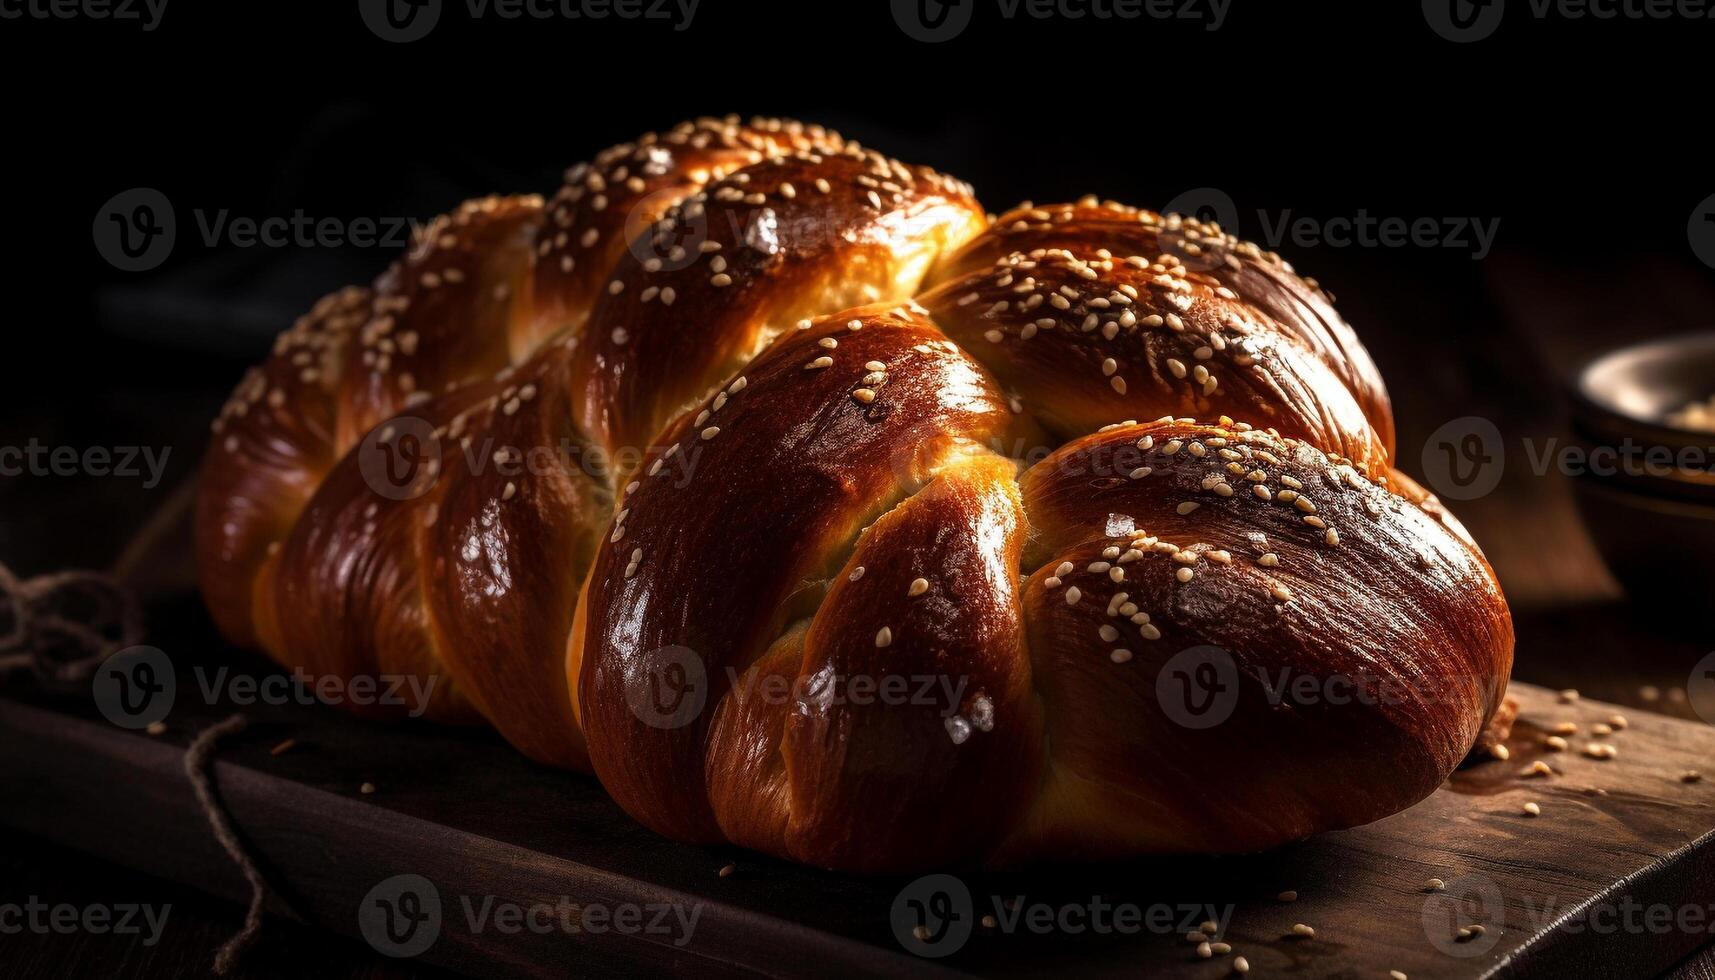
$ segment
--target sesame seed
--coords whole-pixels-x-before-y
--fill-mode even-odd
[[[1287,890],[1279,893],[1277,896],[1277,901],[1288,903],[1297,901],[1298,893],[1296,890]]]
[[[1193,501],[1185,501],[1176,506],[1176,512],[1182,516],[1188,515],[1196,510],[1200,507],[1200,503]]]
[[[1178,582],[1182,583],[1189,583],[1194,577],[1194,573],[1192,569],[1187,567],[1182,567],[1176,571],[1175,576]]]
[[[711,440],[719,434],[721,430],[718,426],[710,426],[703,429],[700,434],[703,440]]]
[[[1297,923],[1292,926],[1292,931],[1294,935],[1306,938],[1314,938],[1315,934],[1314,928],[1304,923]]]
[[[1066,601],[1068,605],[1076,605],[1081,597],[1081,592],[1075,585],[1068,588],[1065,595]]]
[[[1542,811],[1538,803],[1531,801],[1524,804],[1522,808],[1525,814],[1532,817],[1539,816]]]
[[[852,391],[852,397],[859,402],[865,404],[870,404],[876,399],[876,392],[868,388],[860,388]]]
[[[833,362],[832,358],[824,355],[813,360],[805,365],[805,370],[814,370],[823,369],[831,366]]]
[[[908,595],[913,597],[921,595],[927,591],[929,587],[929,583],[927,579],[919,577],[912,581],[908,589]]]
[[[1441,891],[1445,889],[1445,882],[1441,879],[1437,877],[1431,877],[1425,884],[1425,889],[1431,891]]]
[[[1126,663],[1132,659],[1132,653],[1129,649],[1118,648],[1110,652],[1110,659],[1117,664]]]
[[[1241,974],[1245,974],[1249,972],[1249,963],[1245,957],[1241,956],[1235,958],[1233,965],[1234,972]]]
[[[891,628],[883,626],[876,634],[874,643],[877,648],[884,648],[890,645],[893,639]]]
[[[1569,748],[1569,743],[1564,737],[1556,735],[1551,735],[1545,738],[1544,743],[1546,747],[1549,751],[1560,752],[1565,751]]]

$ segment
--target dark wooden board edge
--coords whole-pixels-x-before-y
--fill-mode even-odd
[[[1562,977],[1583,975],[1593,968],[1591,943],[1600,943],[1603,969],[1638,976],[1655,976],[1693,952],[1708,945],[1715,932],[1715,831],[1711,831],[1569,910],[1504,957],[1485,976],[1494,980],[1521,980],[1528,977]],[[1680,929],[1660,932],[1595,931],[1591,911],[1613,909],[1628,901],[1640,901],[1639,896],[1648,896],[1648,904],[1678,907],[1699,905],[1710,911],[1709,930],[1701,935]],[[1565,941],[1568,933],[1585,941]]]
[[[459,917],[446,909],[440,937],[420,959],[470,974],[560,977],[568,971],[638,975],[761,976],[959,975],[940,964],[611,873],[356,801],[243,767],[216,761],[213,767],[218,793],[277,894],[269,911],[361,940],[356,912],[370,882],[414,870],[410,855],[428,846],[464,855],[464,860],[441,866],[435,883],[443,893],[531,902],[571,893],[583,904],[671,903],[702,906],[697,926],[684,946],[641,933],[545,933],[517,937],[519,943],[549,943],[554,949],[531,948],[528,956],[507,956],[507,942],[444,926]],[[184,751],[172,744],[138,737],[115,737],[111,726],[0,698],[0,749],[9,778],[27,781],[36,805],[9,808],[4,820],[15,829],[72,846],[119,864],[235,901],[248,901],[249,886],[211,832],[183,770]],[[314,812],[321,825],[310,830],[280,823],[284,803],[293,812]],[[77,749],[78,769],[64,766],[67,746]]]

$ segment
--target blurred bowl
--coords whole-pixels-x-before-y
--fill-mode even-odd
[[[1715,394],[1715,333],[1698,333],[1625,347],[1598,357],[1578,373],[1572,390],[1573,426],[1584,464],[1572,474],[1579,510],[1608,567],[1637,601],[1708,602],[1715,596],[1715,434],[1676,427],[1666,420],[1671,413]]]

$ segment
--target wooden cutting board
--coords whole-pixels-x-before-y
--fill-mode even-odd
[[[1599,740],[1619,750],[1610,761],[1577,752],[1617,709],[1597,702],[1561,704],[1550,691],[1515,684],[1523,708],[1507,760],[1472,765],[1415,808],[1364,828],[1334,833],[1257,857],[1135,861],[1016,874],[970,874],[926,880],[848,877],[811,871],[737,851],[676,845],[633,825],[589,780],[531,765],[486,731],[366,724],[319,705],[243,706],[209,704],[184,681],[164,733],[154,736],[107,723],[85,697],[14,684],[0,691],[0,823],[235,900],[248,890],[201,815],[183,770],[184,746],[197,731],[239,709],[252,724],[220,749],[215,774],[221,796],[276,892],[272,910],[397,951],[466,972],[551,976],[590,972],[765,975],[914,973],[1226,976],[1241,953],[1255,976],[1382,977],[1653,975],[1715,937],[1715,778],[1683,782],[1687,769],[1715,770],[1715,728],[1633,711],[1624,729]],[[1209,918],[1235,952],[1202,960],[1182,933]],[[1569,753],[1546,750],[1544,733],[1568,720],[1580,726]],[[201,637],[192,644],[210,659],[264,668]],[[1522,776],[1537,759],[1550,763],[1556,776]],[[1293,935],[1298,922],[1315,928],[1314,938]]]

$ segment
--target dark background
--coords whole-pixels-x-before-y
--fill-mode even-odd
[[[325,291],[378,273],[391,250],[205,246],[192,213],[349,219],[431,215],[488,191],[552,191],[563,168],[605,146],[699,113],[768,113],[816,120],[893,154],[971,179],[990,209],[1093,193],[1156,208],[1193,187],[1220,187],[1239,205],[1241,234],[1260,237],[1257,208],[1320,219],[1355,216],[1500,218],[1496,253],[1478,263],[1464,249],[1283,247],[1288,258],[1331,288],[1376,355],[1397,397],[1406,469],[1427,432],[1456,415],[1525,416],[1553,403],[1558,364],[1518,334],[1493,283],[1500,270],[1520,272],[1531,289],[1605,288],[1613,341],[1664,328],[1662,304],[1695,323],[1714,278],[1688,248],[1690,211],[1715,189],[1705,153],[1712,21],[1538,19],[1518,0],[1492,38],[1461,46],[1434,34],[1416,3],[1323,3],[1235,0],[1220,31],[1190,21],[1002,20],[993,0],[979,0],[970,29],[947,44],[920,44],[898,29],[885,2],[773,4],[704,0],[686,32],[657,21],[471,20],[455,1],[425,40],[384,43],[362,24],[354,0],[282,5],[171,0],[158,29],[86,20],[0,20],[0,83],[7,95],[5,168],[12,193],[3,265],[14,305],[0,408],[1,435],[73,446],[171,442],[173,475],[188,476],[204,436],[160,421],[207,415],[271,335]],[[179,242],[167,263],[146,273],[119,273],[92,246],[94,215],[111,196],[136,186],[160,189],[176,207]],[[40,522],[16,520],[18,487],[0,486],[0,556],[15,563],[53,543],[57,559],[98,565],[133,513],[122,504],[93,507],[78,543]],[[77,495],[76,480],[48,479],[54,499]],[[1414,403],[1423,377],[1433,379],[1434,402]]]
[[[703,1],[686,32],[658,22],[469,19],[455,2],[426,40],[391,45],[365,29],[353,0],[282,4],[171,0],[158,30],[84,20],[0,20],[0,78],[6,106],[1,164],[11,195],[0,245],[10,328],[0,352],[0,444],[170,447],[169,478],[152,491],[118,477],[0,477],[0,560],[26,575],[66,566],[107,567],[139,524],[193,474],[210,418],[243,369],[319,294],[380,272],[391,250],[206,246],[193,212],[255,217],[425,218],[486,192],[553,191],[562,169],[606,146],[698,114],[780,114],[826,124],[891,154],[970,179],[990,210],[1093,193],[1155,208],[1194,188],[1219,187],[1239,206],[1241,235],[1262,236],[1257,209],[1322,220],[1356,216],[1500,219],[1494,253],[1476,262],[1467,248],[1280,247],[1287,258],[1330,288],[1378,360],[1397,404],[1401,467],[1420,477],[1424,439],[1446,420],[1474,414],[1495,420],[1510,444],[1563,431],[1565,378],[1592,353],[1648,336],[1708,328],[1715,317],[1715,272],[1692,253],[1686,226],[1715,183],[1707,155],[1714,20],[1538,20],[1517,0],[1494,37],[1460,46],[1434,34],[1417,2],[1328,3],[1234,0],[1221,31],[1184,21],[1002,20],[985,0],[962,37],[932,46],[906,37],[884,3]],[[1686,715],[1638,693],[1646,681],[1671,694],[1709,637],[1651,638],[1648,657],[1614,645],[1639,624],[1578,526],[1565,480],[1510,467],[1498,492],[1457,506],[1495,563],[1518,617],[1520,677]],[[93,247],[92,222],[107,199],[134,186],[160,189],[177,210],[178,244],[167,263],[143,274],[115,271]],[[105,894],[104,871],[26,844],[5,852],[6,877],[63,901]],[[44,975],[86,964],[172,974],[207,951],[65,950],[66,939],[24,938]],[[239,916],[218,904],[199,913],[188,897],[174,914],[209,916],[211,945]],[[372,968],[366,951],[351,944],[322,948],[352,974]]]

